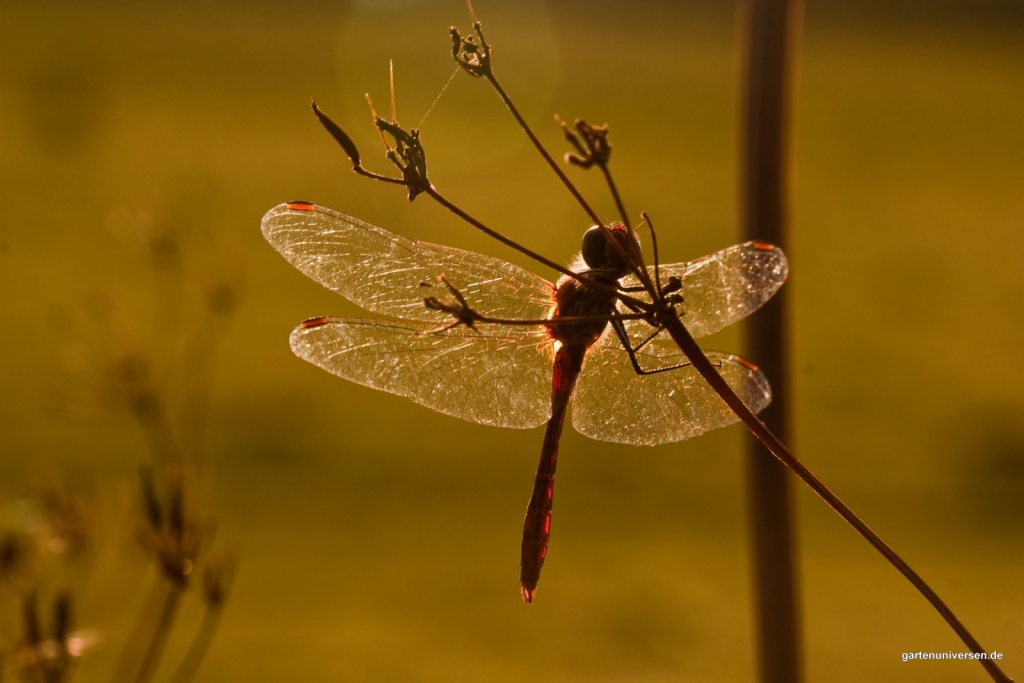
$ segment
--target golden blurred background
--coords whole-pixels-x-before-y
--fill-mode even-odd
[[[401,190],[359,178],[308,110],[311,96],[353,135],[370,167],[388,171],[362,95],[387,111],[389,58],[394,60],[398,119],[422,130],[434,184],[470,212],[555,260],[569,260],[588,221],[542,164],[486,83],[453,73],[448,26],[471,27],[463,2],[11,2],[0,7],[0,515],[4,528],[31,536],[53,495],[76,502],[83,548],[75,557],[38,559],[43,592],[67,588],[74,599],[74,627],[92,631],[97,642],[79,664],[79,680],[109,680],[158,582],[135,542],[139,467],[152,460],[148,440],[124,406],[124,387],[140,377],[157,389],[200,463],[200,502],[217,523],[212,552],[233,557],[238,571],[216,640],[195,680],[654,681],[748,681],[754,679],[753,628],[740,427],[654,450],[591,442],[568,429],[563,441],[552,544],[536,603],[525,608],[518,595],[518,542],[542,434],[474,426],[338,379],[292,356],[286,337],[302,318],[357,310],[290,267],[259,234],[262,213],[284,200],[313,200],[410,236],[524,261],[424,199],[409,204]],[[1024,372],[1019,359],[1024,343],[1024,4],[1016,0],[808,4],[794,108],[791,287],[794,306],[796,453],[931,583],[1011,675],[1024,676]],[[614,172],[631,212],[652,214],[665,260],[687,260],[737,242],[739,39],[736,8],[727,3],[477,2],[501,80],[551,150],[565,149],[552,114],[611,124]],[[902,662],[902,652],[965,649],[921,597],[823,504],[799,490],[799,565],[807,680],[986,681],[982,667],[970,662]],[[203,609],[194,598],[184,604],[167,649],[165,680],[187,648]],[[20,637],[19,605],[8,591],[0,600],[0,653]],[[598,176],[572,174],[605,215],[614,211]],[[710,340],[710,348],[739,350],[734,329]]]

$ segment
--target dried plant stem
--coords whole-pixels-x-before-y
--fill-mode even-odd
[[[613,239],[607,225],[598,216],[558,164],[548,152],[521,115],[489,67],[483,74],[534,146],[556,175],[596,226],[602,228],[609,243],[619,254],[628,265],[632,273],[646,286],[652,287],[645,267],[635,267],[636,260],[623,252],[617,240]],[[619,199],[614,183],[606,168],[602,167],[605,173],[605,177],[614,193],[622,215],[625,216],[625,210]],[[474,27],[483,42],[483,37],[479,22],[475,22]],[[489,49],[488,45],[484,42],[485,48]],[[632,228],[627,223],[627,229]]]
[[[182,587],[169,581],[166,594],[155,628],[134,683],[145,683],[151,679],[165,648],[177,611],[182,593]]]
[[[173,679],[171,683],[186,683],[193,679],[208,651],[215,637],[222,611],[221,607],[211,607],[206,610],[200,627],[187,653]]]
[[[602,225],[603,222],[582,196],[579,191],[566,175],[559,165],[550,155],[521,115],[494,75],[489,71],[484,75],[500,98],[519,125],[529,138],[535,147],[563,184],[567,188],[595,225]],[[475,26],[479,32],[479,23]]]
[[[575,278],[580,276],[564,266],[549,259],[540,254],[522,246],[481,222],[447,199],[431,185],[423,191],[434,200],[461,219],[494,239],[547,266],[564,275]]]
[[[620,216],[626,226],[633,227],[628,216],[624,203],[622,200],[616,184],[607,165],[603,164],[599,166],[601,171],[618,210]]]
[[[928,601],[941,615],[972,653],[987,652],[928,584],[877,534],[805,467],[744,403],[719,374],[681,322],[678,317],[666,316],[665,323],[668,332],[700,374],[741,420],[750,431],[768,450],[884,556]],[[994,681],[1001,683],[1013,682],[991,659],[980,659],[979,661]]]

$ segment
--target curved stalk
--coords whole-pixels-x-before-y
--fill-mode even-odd
[[[171,630],[179,604],[182,591],[180,587],[169,583],[168,590],[157,624],[147,649],[141,666],[135,679],[135,683],[145,683],[151,679],[161,658]]]
[[[931,587],[876,533],[804,466],[743,402],[719,374],[677,316],[667,315],[664,320],[665,328],[696,369],[750,431],[771,453],[883,555],[931,604],[972,652],[983,653],[987,652]],[[994,681],[1001,683],[1013,683],[1011,679],[990,659],[979,660]]]

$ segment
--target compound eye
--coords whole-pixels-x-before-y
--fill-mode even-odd
[[[587,230],[583,236],[581,250],[584,261],[589,268],[599,268],[607,264],[607,252],[606,254],[607,241],[599,226],[594,226]]]

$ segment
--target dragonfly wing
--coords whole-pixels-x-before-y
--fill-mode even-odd
[[[267,241],[304,274],[370,312],[412,320],[426,320],[438,325],[451,321],[451,314],[425,309],[423,299],[429,295],[450,299],[447,289],[436,287],[438,275],[444,274],[478,312],[492,317],[511,319],[538,319],[547,317],[552,306],[553,286],[541,277],[507,261],[450,247],[409,239],[363,221],[322,206],[305,202],[292,202],[272,208],[263,218],[262,230]],[[490,334],[493,326],[482,326],[482,333]]]
[[[573,425],[581,434],[598,440],[637,445],[655,445],[679,441],[737,422],[738,418],[691,365],[655,374],[640,375],[635,372],[626,354],[613,335],[604,338],[594,345],[587,355],[573,399]],[[767,379],[756,367],[738,356],[715,352],[706,352],[731,387],[755,413],[769,405],[771,394]],[[644,370],[674,366],[688,361],[679,350],[650,344],[637,353],[639,363]]]
[[[746,317],[759,308],[778,291],[788,275],[788,263],[782,251],[773,245],[757,242],[745,242],[689,262],[669,264],[658,267],[663,286],[672,275],[682,280],[682,294],[684,301],[679,308],[686,328],[696,338],[712,334]],[[634,286],[639,283],[632,276],[622,279],[623,286]],[[645,323],[636,321],[626,324],[631,330],[645,327]]]
[[[439,412],[480,424],[514,428],[531,428],[547,422],[550,412],[550,392],[553,357],[552,343],[542,328],[501,326],[501,334],[482,335],[463,327],[454,328],[443,333],[428,334],[436,327],[433,323],[386,319],[318,318],[301,323],[291,334],[291,347],[296,355],[334,374],[359,384],[405,397]]]

